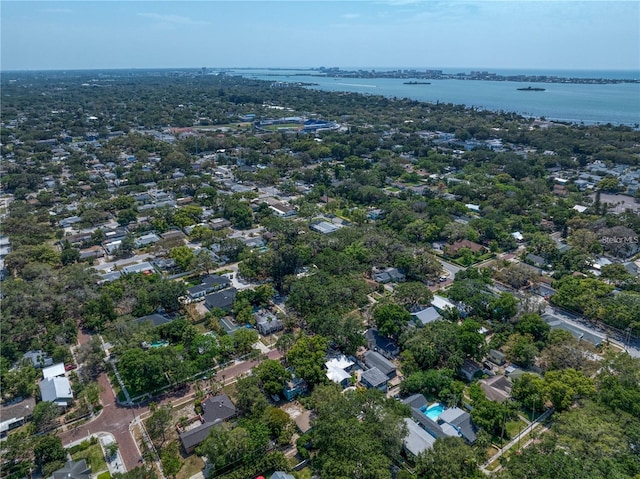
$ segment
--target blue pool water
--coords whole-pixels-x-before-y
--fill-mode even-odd
[[[437,419],[442,413],[445,409],[444,405],[443,405],[439,403],[434,403],[428,407],[424,410],[423,411],[426,416],[435,421],[437,420]]]

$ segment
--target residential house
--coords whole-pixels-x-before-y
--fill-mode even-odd
[[[210,310],[217,308],[221,309],[224,311],[229,311],[232,307],[237,293],[237,289],[232,287],[206,295],[205,298],[205,306]]]
[[[69,461],[61,468],[53,472],[51,479],[90,479],[92,472],[91,468],[86,463],[86,459],[81,459],[78,461]]]
[[[321,221],[310,225],[310,229],[318,232],[324,234],[328,234],[336,231],[342,227],[336,224],[330,223],[325,221]]]
[[[530,253],[526,255],[525,259],[529,262],[533,264],[535,266],[541,268],[546,268],[548,264],[547,260],[541,256]]]
[[[411,408],[413,420],[423,429],[436,439],[448,437],[461,437],[470,444],[474,443],[476,439],[476,426],[471,422],[471,417],[468,413],[457,407],[451,408],[445,408],[433,419],[427,415],[428,411],[426,398],[421,394],[415,394],[402,401]]]
[[[394,282],[401,282],[405,280],[405,275],[401,271],[396,268],[389,267],[383,270],[374,269],[373,274],[373,279],[377,282],[383,284]]]
[[[270,477],[270,479],[294,479],[296,478],[292,475],[282,471],[275,471]]]
[[[463,439],[470,444],[475,443],[477,429],[471,420],[471,416],[468,413],[457,407],[452,407],[454,408],[445,409],[443,413],[438,418],[438,423],[442,425],[444,424],[448,424],[454,427]]]
[[[56,364],[43,368],[42,372],[43,374],[43,378],[46,379],[62,376],[65,376],[65,368],[64,363],[61,362]]]
[[[306,392],[308,387],[306,382],[301,378],[294,376],[291,380],[287,381],[283,389],[283,394],[288,401],[292,401],[296,397]]]
[[[273,333],[284,329],[284,326],[281,320],[279,319],[273,314],[267,311],[263,311],[255,314],[254,316],[256,320],[256,328],[262,336],[266,336]]]
[[[69,381],[66,377],[55,377],[51,378],[43,379],[39,384],[42,400],[52,402],[60,406],[67,406],[69,402],[73,401],[74,396]]]
[[[33,397],[24,399],[0,406],[0,436],[4,436],[7,432],[20,426],[26,423],[31,417],[36,403]]]
[[[47,353],[40,350],[33,350],[29,351],[23,355],[23,359],[27,359],[31,361],[32,365],[36,368],[41,368],[53,365],[53,360]]]
[[[136,248],[140,248],[146,246],[159,242],[161,238],[157,235],[154,233],[149,233],[144,235],[143,235],[135,239],[135,244]]]
[[[355,364],[354,362],[343,355],[339,356],[340,357],[330,359],[325,362],[325,366],[327,370],[326,375],[328,379],[337,384],[339,384],[344,388],[348,387],[351,383],[351,372]]]
[[[186,236],[182,231],[178,230],[170,230],[160,235],[163,240],[170,241],[178,241],[182,240],[182,241],[186,240]]]
[[[430,305],[430,307],[424,309],[420,311],[412,313],[412,317],[418,325],[423,326],[434,321],[443,319],[442,317],[434,307]]]
[[[499,351],[495,349],[491,349],[488,356],[489,360],[496,364],[500,366],[505,364],[506,360],[506,355],[500,351]]]
[[[231,222],[227,220],[224,218],[214,218],[209,221],[209,225],[211,229],[216,230],[220,230],[231,226]]]
[[[380,371],[377,367],[374,367],[362,372],[360,377],[360,381],[366,388],[371,389],[378,389],[386,393],[388,386],[388,381],[389,379],[386,374]]]
[[[379,353],[387,359],[394,359],[399,353],[399,347],[393,342],[387,338],[379,334],[376,328],[370,328],[365,333],[365,338],[367,342],[367,347],[368,349]]]
[[[430,434],[410,418],[405,418],[404,420],[407,427],[407,436],[404,437],[403,442],[403,448],[405,452],[410,459],[414,459],[421,453],[432,448],[436,438]]]
[[[479,380],[479,383],[487,398],[487,399],[501,403],[511,398],[511,394],[512,384],[504,375],[497,375],[491,378]]]
[[[481,366],[475,362],[465,357],[465,359],[462,366],[458,370],[458,374],[469,382],[470,382],[478,375],[482,372]]]
[[[234,405],[226,394],[222,394],[210,398],[204,401],[202,404],[203,411],[202,416],[206,422],[215,422],[219,420],[224,421],[234,417],[237,415],[237,411]]]
[[[122,268],[122,274],[133,274],[137,273],[148,274],[146,275],[156,272],[156,271],[151,263],[145,261],[140,263],[124,266]]]
[[[441,314],[446,312],[451,309],[452,311],[456,309],[456,305],[446,298],[435,294],[430,304]]]
[[[206,275],[202,280],[201,284],[188,288],[187,293],[191,300],[195,300],[200,298],[204,298],[207,294],[224,289],[231,285],[231,281],[226,276],[212,275]]]
[[[364,354],[364,361],[367,367],[372,368],[376,368],[384,374],[390,379],[394,378],[397,373],[397,367],[387,359],[383,356],[377,352],[373,351],[366,351]]]
[[[91,247],[79,250],[80,256],[80,260],[85,260],[104,257],[105,256],[105,252],[102,246],[97,245]]]
[[[203,412],[201,416],[201,424],[180,434],[180,440],[185,451],[190,454],[196,447],[208,437],[212,428],[236,416],[237,412],[235,406],[226,394],[221,394],[205,400],[202,404]]]
[[[269,205],[269,208],[278,216],[282,218],[295,216],[298,212],[292,206],[284,203],[279,202]]]

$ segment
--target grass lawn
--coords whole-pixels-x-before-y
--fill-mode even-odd
[[[515,421],[508,421],[506,424],[506,430],[511,438],[515,438],[519,433],[527,427],[527,423],[519,419]]]
[[[104,472],[99,474],[96,479],[110,479],[111,477],[109,470]]]
[[[181,468],[177,474],[175,479],[188,479],[195,474],[203,470],[204,466],[204,462],[198,455],[192,454],[185,459]]]
[[[87,463],[91,468],[94,473],[107,469],[107,466],[103,454],[102,450],[99,444],[95,444],[84,450],[78,452],[72,456],[73,461],[78,461],[80,459],[85,459]]]
[[[296,479],[311,479],[312,475],[312,471],[309,467],[305,467],[299,471],[294,471],[293,474]]]

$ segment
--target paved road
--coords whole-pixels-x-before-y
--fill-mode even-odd
[[[585,339],[590,340],[595,337],[601,341],[608,337],[609,342],[618,346],[626,351],[633,357],[640,358],[640,345],[637,341],[633,341],[629,344],[625,344],[627,338],[608,335],[607,332],[594,326],[582,316],[555,308],[550,305],[546,307],[543,317],[547,322],[553,324],[564,323],[563,329],[569,330],[578,334],[583,334]]]
[[[464,269],[466,268],[461,267],[445,261],[439,258],[438,259],[438,260],[444,269],[448,272],[448,277],[449,275],[450,279],[454,279],[455,278],[455,274],[459,271]]]
[[[133,408],[122,407],[117,404],[115,396],[107,375],[104,373],[99,376],[98,381],[101,388],[101,402],[104,408],[95,419],[85,424],[59,434],[63,444],[67,445],[89,436],[107,432],[112,434],[119,446],[120,454],[126,471],[138,467],[141,454],[135,441],[130,432],[129,425],[137,417],[150,411],[148,406],[140,406]],[[216,373],[216,379],[228,381],[233,378],[245,374],[261,362],[261,359],[237,363]],[[168,393],[155,401],[160,405],[171,402],[188,399],[195,395],[195,390],[191,387],[178,396],[174,393]],[[79,335],[79,344],[86,344],[91,338],[88,332],[80,330]],[[266,356],[270,359],[279,359],[283,356],[278,350],[272,350]]]

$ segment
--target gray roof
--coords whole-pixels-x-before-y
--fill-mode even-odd
[[[189,451],[189,450],[198,445],[202,442],[207,438],[209,434],[211,429],[218,424],[219,424],[223,421],[216,422],[206,422],[200,425],[195,428],[191,429],[180,434],[180,440],[185,450]]]
[[[447,423],[453,426],[467,442],[472,443],[476,441],[476,429],[471,420],[471,416],[468,413],[457,407],[447,409],[438,417],[438,421]]]
[[[420,394],[415,394],[403,400],[403,403],[411,407],[411,408],[415,408],[419,409],[422,407],[427,405],[427,401],[424,395]]]
[[[52,479],[89,479],[92,472],[90,467],[86,463],[85,459],[81,459],[80,461],[68,461],[65,466],[53,472]]]
[[[377,368],[375,367],[365,371],[361,375],[361,380],[366,382],[370,387],[376,388],[384,384],[388,381],[388,377]]]
[[[42,380],[39,384],[42,400],[59,403],[66,405],[66,400],[73,400],[73,393],[69,381],[66,377],[55,377],[53,378],[49,378]]]
[[[511,382],[504,376],[498,375],[488,379],[479,380],[480,385],[488,399],[494,401],[501,403],[510,398],[511,394]]]
[[[368,345],[369,349],[372,349],[377,352],[381,352],[381,354],[387,357],[395,357],[399,353],[399,349],[397,345],[388,339],[381,335],[379,333],[376,328],[371,328],[366,331],[365,335]]]
[[[167,316],[156,313],[148,315],[135,319],[136,323],[141,324],[149,322],[155,327],[161,326],[162,325],[167,324],[173,320]]]
[[[202,417],[204,418],[206,422],[215,422],[219,420],[226,420],[236,415],[236,409],[234,405],[226,394],[221,394],[208,399],[202,403],[203,411]]]
[[[403,444],[406,450],[415,456],[433,447],[436,439],[430,434],[409,418],[405,418],[404,420],[407,426],[408,433],[403,440]]]
[[[127,274],[138,273],[142,273],[148,271],[155,272],[154,267],[148,262],[139,263],[122,267],[122,272]]]
[[[413,317],[417,320],[423,325],[430,323],[437,320],[442,319],[442,317],[433,306],[432,306],[412,314]]]
[[[232,284],[228,277],[217,275],[208,275],[202,278],[202,284],[212,286],[227,285]]]
[[[366,351],[364,354],[365,364],[371,368],[376,368],[389,377],[390,374],[394,375],[396,371],[397,367],[395,365],[378,353],[374,351]]]
[[[434,421],[424,414],[420,409],[412,408],[412,416],[420,426],[437,439],[438,438],[443,438],[448,437],[443,431],[438,423]]]
[[[22,418],[26,418],[31,416],[36,403],[34,397],[30,397],[12,404],[0,406],[0,418],[3,422],[16,420]]]
[[[295,479],[295,477],[289,474],[282,471],[276,471],[271,475],[270,479]]]
[[[205,305],[208,309],[219,308],[225,310],[229,310],[232,306],[238,289],[233,288],[229,288],[224,290],[210,294],[205,297]]]

